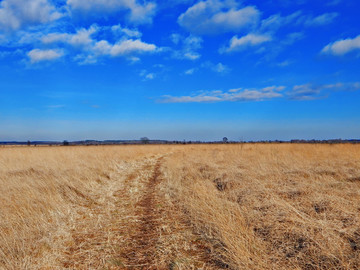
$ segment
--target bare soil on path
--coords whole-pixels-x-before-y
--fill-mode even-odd
[[[159,185],[163,179],[161,168],[162,160],[167,157],[161,156],[155,156],[130,163],[117,164],[102,190],[98,190],[96,194],[83,205],[74,209],[78,214],[76,219],[72,221],[70,234],[67,241],[67,247],[64,251],[65,255],[61,266],[67,269],[219,269],[211,260],[211,247],[208,243],[192,230],[191,226],[186,217],[173,202],[162,194]]]

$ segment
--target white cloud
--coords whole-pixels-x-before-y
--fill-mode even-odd
[[[191,60],[196,60],[200,58],[202,56],[198,53],[194,52],[186,52],[183,54],[179,55],[178,59],[179,58],[181,58]]]
[[[352,39],[351,38],[340,40],[337,41],[329,44],[322,49],[321,53],[331,54],[339,56],[344,55],[352,51],[359,50],[360,50],[360,35],[358,35],[358,36]]]
[[[119,25],[116,25],[110,28],[100,27],[93,25],[87,29],[83,28],[79,29],[74,34],[64,33],[51,33],[41,38],[41,39],[44,44],[60,43],[68,44],[76,48],[78,54],[73,59],[80,64],[92,64],[97,63],[99,57],[104,56],[116,57],[121,56],[127,57],[130,61],[135,62],[141,60],[133,54],[154,52],[159,50],[156,45],[143,42],[138,38],[133,39],[128,36],[140,36],[141,33],[131,29],[123,28]],[[124,34],[113,44],[106,40],[97,40],[93,35],[99,32],[100,36],[104,29],[113,32],[120,32]],[[117,38],[116,34],[114,37]]]
[[[194,72],[198,69],[194,68],[191,68],[193,69],[189,69],[184,72],[185,75],[190,75],[194,74]]]
[[[28,53],[31,63],[36,63],[44,61],[52,61],[57,59],[63,56],[65,54],[60,50],[51,50],[53,49],[46,50],[34,49],[29,52]]]
[[[97,56],[103,56],[101,55],[114,57],[123,56],[127,56],[132,62],[136,62],[140,60],[138,57],[133,56],[133,54],[146,53],[152,53],[157,51],[158,49],[155,44],[150,44],[143,42],[139,39],[135,40],[131,39],[124,39],[114,44],[110,44],[107,40],[102,40],[95,43],[91,50]]]
[[[216,64],[213,63],[209,61],[202,64],[201,67],[206,68],[218,73],[226,73],[230,71],[230,69],[229,67],[225,65],[220,62]]]
[[[34,25],[48,23],[55,20],[59,19],[63,15],[57,11],[55,7],[47,0],[3,0],[0,4],[0,30],[9,31],[16,30],[29,25]]]
[[[248,28],[257,24],[259,19],[260,13],[255,7],[250,6],[242,8],[239,8],[237,3],[233,1],[207,0],[205,1],[201,1],[186,10],[187,11],[179,16],[178,21],[179,24],[190,32],[197,34],[213,34],[229,32],[237,32],[245,28]]]
[[[272,15],[269,17],[261,21],[261,25],[260,27],[261,31],[276,31],[280,28],[292,23],[296,22],[296,20],[298,20],[302,13],[301,11],[298,11],[286,16],[282,16],[279,14]]]
[[[325,13],[316,17],[311,17],[307,18],[304,24],[306,25],[304,26],[319,26],[329,24],[333,22],[334,20],[338,15],[337,13]]]
[[[155,52],[157,48],[154,44],[150,44],[143,42],[139,39],[134,40],[132,39],[127,39],[129,40],[124,40],[112,46],[110,53],[112,56],[125,55],[133,53],[151,52]]]
[[[328,96],[330,91],[353,91],[360,90],[360,83],[358,82],[354,82],[350,83],[336,83],[332,84],[314,85],[309,83],[307,84],[299,85],[295,85],[289,93],[287,93],[290,99],[295,100],[312,100],[324,98]]]
[[[116,34],[118,33],[123,35],[124,34],[129,37],[131,37],[140,38],[142,35],[142,33],[135,29],[131,29],[124,27],[123,27],[119,24],[111,27],[111,30]]]
[[[189,69],[184,72],[185,75],[191,75],[196,71],[203,69],[207,69],[217,73],[222,74],[228,73],[231,69],[226,65],[220,62],[216,64],[213,63],[209,61],[203,63],[197,68],[193,68]]]
[[[113,46],[114,45],[109,44],[109,42],[105,40],[101,40],[101,41],[96,42],[93,48],[94,53],[100,55],[105,55],[110,54],[111,50]]]
[[[326,13],[319,15],[315,17],[311,15],[304,15],[302,11],[298,11],[286,16],[282,16],[279,14],[272,15],[269,17],[261,21],[260,31],[267,31],[274,32],[283,27],[290,25],[303,25],[308,27],[313,26],[320,26],[332,23],[339,14],[334,12],[332,13]]]
[[[225,92],[218,90],[201,92],[200,94],[189,96],[164,96],[160,102],[167,103],[181,103],[198,102],[196,103],[205,102],[222,102],[226,101],[230,102],[245,101],[260,101],[267,100],[275,98],[279,98],[283,96],[283,94],[279,92],[285,88],[282,86],[273,86],[260,89],[244,89],[240,88],[236,89],[231,89]]]
[[[288,66],[293,62],[289,60],[284,60],[284,61],[277,63],[277,66],[282,67],[286,67]]]
[[[184,46],[186,50],[196,50],[201,48],[203,46],[201,45],[203,41],[202,38],[195,36],[189,35],[183,42]]]
[[[286,35],[282,42],[285,45],[290,45],[299,40],[303,39],[305,36],[306,35],[302,32],[292,32],[294,33],[290,33]]]
[[[244,49],[251,46],[256,46],[261,44],[272,40],[271,36],[267,34],[253,34],[251,33],[239,38],[236,36],[232,37],[228,46],[229,47],[220,49],[220,52],[230,52]]]
[[[339,83],[323,85],[323,89],[328,89],[338,91],[355,91],[360,90],[360,82],[353,82],[351,83]]]
[[[181,50],[177,50],[173,51],[173,57],[178,59],[182,59],[195,60],[199,59],[202,56],[196,51],[202,48],[202,44],[203,40],[202,38],[197,36],[191,35],[185,38],[178,34],[174,34],[170,36],[170,37],[174,43],[182,46]]]
[[[183,96],[175,96],[167,95],[158,101],[165,103],[186,103],[193,102],[197,103],[204,102],[225,102],[258,101],[269,100],[277,98],[286,97],[292,100],[304,101],[305,100],[312,100],[326,98],[330,92],[337,91],[360,91],[360,82],[340,83],[316,85],[308,83],[309,84],[296,85],[291,88],[291,90],[285,91],[286,87],[284,86],[271,86],[258,89],[249,89],[239,88],[231,89],[225,92],[220,90],[210,91],[201,91],[193,95]]]
[[[181,39],[182,38],[180,34],[174,33],[170,35],[170,38],[173,43],[177,45],[177,43],[178,45]]]
[[[324,87],[319,86],[315,86],[311,84],[304,84],[302,85],[295,85],[292,90],[292,91],[287,94],[289,94],[289,98],[293,100],[313,100],[323,98],[326,96],[320,96],[322,88]]]
[[[98,57],[96,55],[92,54],[77,54],[73,59],[80,65],[85,65],[94,64],[98,62]]]
[[[216,64],[213,68],[214,71],[220,73],[224,73],[229,71],[229,68],[225,65],[221,63],[217,63],[219,64]]]
[[[156,4],[152,2],[145,2],[144,4],[140,3],[136,0],[81,0],[67,0],[67,4],[74,10],[79,10],[87,13],[92,12],[100,14],[107,13],[114,13],[123,10],[129,10],[130,12],[129,21],[135,23],[151,23],[153,15],[155,14]]]
[[[155,73],[150,73],[146,70],[142,70],[139,74],[140,76],[144,78],[144,80],[152,80],[156,77]]]
[[[84,46],[89,45],[94,42],[93,41],[92,37],[90,36],[97,32],[98,28],[97,26],[92,26],[88,29],[84,29],[84,28],[79,29],[76,33],[72,34],[66,33],[51,33],[43,37],[42,38],[42,42],[46,44],[60,42],[67,43],[74,46]]]

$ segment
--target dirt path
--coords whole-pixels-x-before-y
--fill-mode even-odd
[[[122,253],[122,257],[127,259],[126,267],[144,268],[148,269],[155,265],[156,263],[154,255],[156,254],[156,248],[158,240],[158,233],[161,220],[160,222],[161,217],[159,212],[156,208],[157,199],[155,194],[156,192],[156,187],[159,182],[161,158],[159,158],[154,166],[152,174],[145,184],[142,197],[136,205],[136,216],[138,217],[137,221],[127,242],[127,247],[125,247]]]
[[[117,166],[112,178],[97,195],[96,202],[75,210],[79,212],[78,218],[73,221],[71,233],[70,244],[65,251],[66,259],[62,261],[62,267],[69,269],[211,269],[217,269],[209,259],[211,247],[198,235],[194,233],[184,214],[167,198],[160,191],[160,185],[163,179],[163,175],[161,171],[162,156],[153,156],[136,162],[121,164]]]

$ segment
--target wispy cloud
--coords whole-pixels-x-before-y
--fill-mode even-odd
[[[195,71],[196,73],[197,68],[192,68],[187,70],[183,73],[186,75],[190,75],[194,74]]]
[[[226,53],[241,50],[250,47],[259,45],[263,43],[268,42],[272,40],[272,37],[268,34],[257,34],[251,33],[246,35],[239,38],[236,36],[232,37],[229,43],[229,46],[225,48],[220,49],[220,53],[228,52]]]
[[[284,86],[271,86],[258,89],[252,88],[237,88],[226,91],[219,90],[209,91],[200,91],[192,95],[182,96],[177,96],[165,95],[158,102],[165,103],[203,103],[228,102],[242,102],[249,101],[253,102],[276,99],[277,98],[285,98],[291,100],[303,101],[327,98],[331,92],[338,91],[355,91],[360,90],[360,82],[352,82],[350,83],[340,83],[317,85],[309,83],[307,84],[297,85],[287,88]]]
[[[220,62],[216,64],[213,63],[209,61],[207,61],[201,65],[202,68],[209,69],[214,72],[218,73],[223,74],[230,72],[231,69],[226,65]]]
[[[197,51],[202,48],[203,39],[202,38],[198,36],[192,35],[191,34],[187,37],[186,38],[180,35],[175,33],[170,36],[171,41],[176,45],[181,46],[180,49],[177,49],[173,50],[173,57],[179,59],[198,60],[201,56],[201,54]]]
[[[293,26],[299,26],[312,27],[326,25],[331,23],[340,15],[336,12],[328,13],[324,13],[316,16],[309,14],[305,14],[301,11],[297,11],[285,16],[278,14],[271,15],[267,18],[262,20],[259,29],[261,31],[266,31],[275,32],[284,27]]]
[[[125,35],[131,38],[140,38],[142,35],[142,33],[136,29],[132,29],[124,27],[123,27],[119,24],[111,26],[111,30],[116,34],[120,34],[118,35],[123,36],[125,33]]]
[[[294,100],[309,100],[322,99],[328,97],[331,91],[353,91],[360,90],[360,82],[354,82],[352,83],[340,83],[330,84],[316,85],[308,83],[309,84],[297,85],[293,86],[292,90],[287,93],[289,99]]]
[[[304,24],[306,26],[319,26],[329,24],[333,22],[338,15],[339,14],[334,12],[332,13],[325,13],[321,15],[314,17],[312,17],[310,16],[305,19]]]
[[[286,88],[282,86],[273,86],[260,89],[245,89],[239,88],[235,89],[231,89],[225,92],[220,90],[208,91],[202,91],[197,94],[189,96],[171,96],[169,95],[165,96],[159,101],[163,103],[188,103],[193,102],[197,103],[210,102],[222,102],[226,101],[230,102],[253,101],[259,101],[282,97],[284,93],[280,93]]]
[[[152,72],[148,72],[147,70],[142,70],[139,74],[139,76],[143,78],[145,80],[153,80],[156,76],[156,74]]]

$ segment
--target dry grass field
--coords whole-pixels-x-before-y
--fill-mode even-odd
[[[360,269],[360,145],[243,144],[239,145],[177,145],[45,147],[1,147],[0,152],[0,269],[245,269]]]

